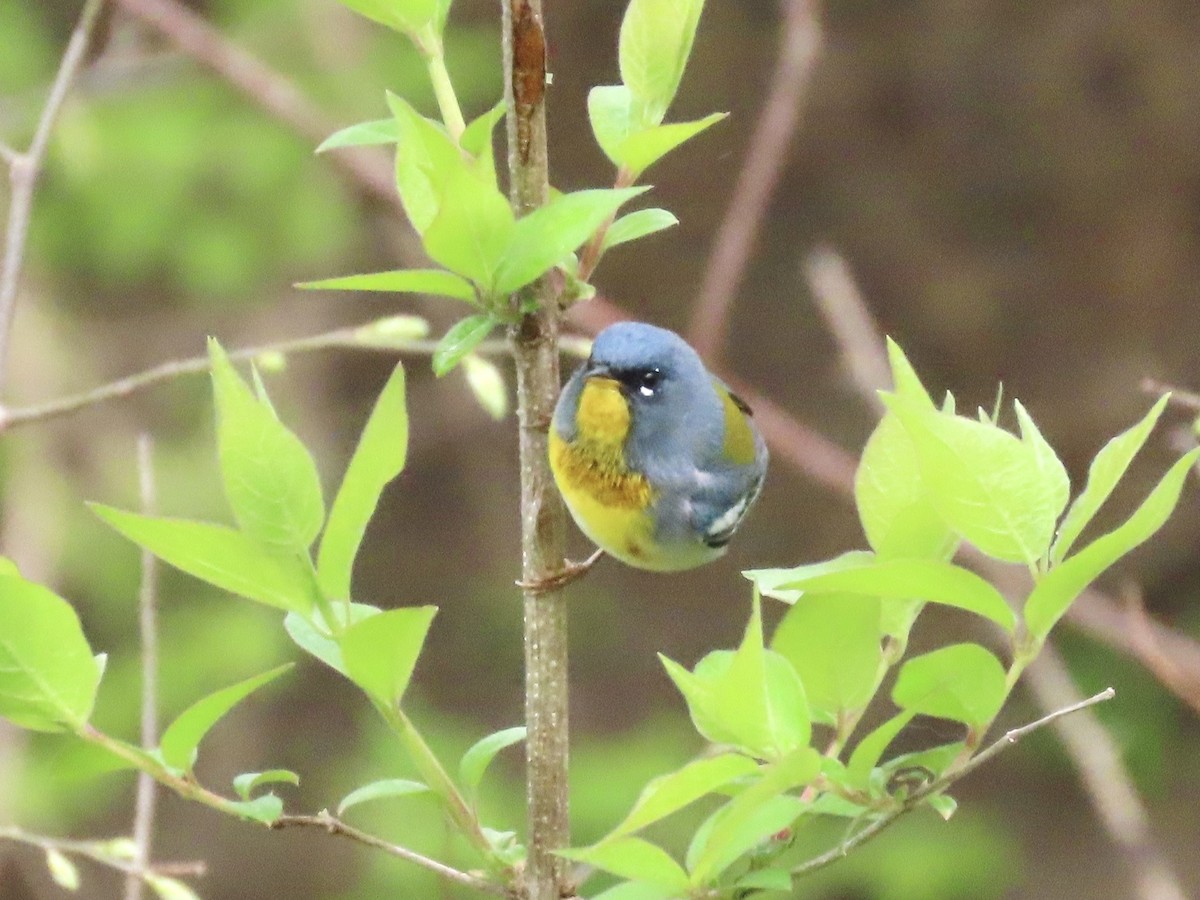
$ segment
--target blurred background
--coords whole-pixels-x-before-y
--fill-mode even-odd
[[[853,453],[863,445],[875,416],[853,389],[803,276],[808,253],[824,242],[843,253],[881,327],[900,342],[935,395],[953,388],[961,408],[992,405],[998,380],[1032,412],[1080,487],[1093,452],[1147,409],[1143,376],[1199,388],[1200,276],[1200,5],[1184,0],[830,0],[822,6],[823,44],[795,138],[732,312],[727,369]],[[313,145],[187,57],[155,29],[116,9],[62,113],[35,203],[6,404],[52,399],[203,350],[206,334],[233,348],[310,334],[402,311],[426,316],[439,334],[462,310],[422,298],[297,292],[295,281],[398,267],[408,230],[390,205],[352,185]],[[488,418],[458,373],[436,381],[422,358],[409,359],[412,442],[407,471],[387,492],[356,569],[356,600],[386,606],[433,603],[440,608],[409,699],[413,715],[447,757],[522,716],[515,420]],[[760,504],[723,561],[668,578],[604,563],[571,589],[573,822],[577,843],[595,839],[624,814],[646,779],[690,759],[701,747],[655,653],[692,665],[706,650],[736,643],[750,604],[741,568],[800,564],[866,545],[849,502],[777,458]],[[151,432],[162,512],[228,522],[216,471],[208,382],[195,376],[6,435],[0,445],[4,554],[76,604],[93,647],[110,655],[96,721],[123,738],[137,735],[137,553],[87,513],[83,500],[136,506],[135,435]],[[957,787],[961,810],[948,824],[923,811],[804,884],[802,896],[828,898],[1134,897],[1133,881],[1054,736],[1043,731]],[[600,290],[634,316],[685,329],[779,51],[780,5],[765,0],[709,0],[672,120],[728,109],[730,118],[650,170],[654,202],[678,213],[678,228],[611,253],[595,277]],[[410,773],[401,752],[353,690],[309,659],[293,675],[243,705],[211,735],[197,772],[218,791],[237,773],[284,766],[302,773],[299,789],[282,788],[290,811],[318,811],[367,781]],[[337,126],[385,116],[385,87],[434,112],[420,60],[405,42],[327,0],[193,0],[187,6],[286,77]],[[318,833],[270,833],[163,796],[154,857],[209,862],[198,889],[205,899],[460,897],[414,868]],[[1138,663],[1064,626],[1058,642],[1083,693],[1114,685],[1118,699],[1100,710],[1150,811],[1153,835],[1187,890],[1200,895],[1200,722]],[[276,614],[163,570],[161,709],[168,718],[204,693],[300,655],[281,632]],[[587,88],[617,80],[618,0],[548,4],[552,88],[549,101],[553,182],[562,190],[605,185],[613,176],[586,123]],[[0,822],[80,838],[128,831],[134,779],[65,780],[62,746],[0,725]],[[391,362],[387,356],[337,350],[294,357],[268,383],[280,414],[314,450],[330,496]],[[6,0],[0,4],[0,139],[26,147],[81,2]],[[1139,585],[1151,616],[1200,638],[1200,504],[1192,487],[1168,527],[1105,582],[1114,593]],[[448,36],[449,65],[468,117],[500,99],[499,10],[491,0],[455,0]],[[419,799],[362,806],[356,824],[441,858],[462,858],[431,803]],[[1169,432],[1188,423],[1177,411],[1144,452],[1105,513],[1111,525],[1137,503],[1174,455]],[[38,853],[0,844],[0,900],[58,897]],[[483,798],[490,825],[522,828],[520,751],[501,756]],[[917,628],[916,646],[944,643],[972,626],[960,616],[928,614]],[[84,897],[119,897],[117,878],[86,866]],[[1038,718],[1038,707],[1019,690],[1002,724]],[[931,722],[917,744],[955,736]],[[834,844],[845,825],[835,823],[810,848]]]

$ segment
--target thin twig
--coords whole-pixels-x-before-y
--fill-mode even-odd
[[[1136,655],[1157,679],[1191,707],[1194,712],[1200,715],[1200,673],[1190,673],[1181,666],[1179,660],[1169,654],[1160,646],[1155,627],[1156,623],[1146,609],[1142,592],[1138,585],[1129,582],[1121,591],[1121,598],[1124,602],[1130,643],[1135,649]]]
[[[9,409],[0,408],[0,434],[12,427],[53,419],[107,401],[128,396],[150,387],[185,375],[209,372],[209,356],[196,356],[165,362],[139,373],[133,374],[82,392],[53,400]],[[279,341],[232,351],[228,354],[235,360],[255,359],[265,355],[301,353],[334,348],[344,348],[396,354],[431,355],[438,345],[436,340],[392,338],[372,332],[375,322],[360,326],[346,327],[310,336]],[[499,340],[482,342],[475,352],[487,355],[507,354],[511,350],[506,342]]]
[[[877,392],[890,387],[891,377],[886,356],[882,353],[883,337],[844,259],[831,246],[821,245],[812,251],[805,262],[804,271],[814,300],[836,342],[853,384],[861,396],[879,413],[884,408]]]
[[[141,581],[138,601],[142,667],[141,741],[142,747],[155,747],[158,743],[157,685],[158,673],[157,577],[156,556],[144,549],[141,555]],[[143,873],[149,868],[156,798],[156,783],[149,773],[142,771],[138,773],[133,830],[134,854],[133,863]],[[144,433],[138,436],[137,455],[141,512],[153,516],[157,506],[153,467],[153,443],[149,435]],[[144,894],[144,879],[132,872],[126,879],[125,900],[141,900]]]
[[[1137,897],[1141,900],[1184,900],[1188,896],[1168,860],[1154,840],[1147,811],[1109,733],[1094,715],[1089,714],[1056,723],[1058,736],[1072,759],[1107,832],[1121,850],[1135,883]],[[1078,691],[1064,662],[1054,646],[1047,643],[1026,672],[1026,684],[1043,708],[1052,708],[1078,696]]]
[[[24,153],[11,154],[8,159],[11,190],[3,257],[0,267],[0,396],[6,381],[11,331],[16,308],[17,292],[24,261],[25,248],[34,191],[44,162],[52,131],[75,76],[83,60],[91,31],[102,6],[102,0],[87,0],[70,38],[40,117],[29,149]]]
[[[351,826],[324,810],[316,815],[283,815],[271,824],[272,829],[281,829],[289,827],[316,827],[334,835],[339,835],[428,869],[444,879],[493,895],[506,896],[510,894],[504,886],[472,874],[454,868],[399,845],[393,844]]]
[[[158,875],[172,877],[203,877],[208,869],[203,861],[167,861],[145,869],[113,852],[115,846],[125,838],[87,841],[55,838],[25,831],[15,826],[0,827],[0,841],[8,841],[38,848],[44,851],[52,851],[85,857],[100,864],[133,877],[142,878],[148,875]]]
[[[784,24],[781,50],[762,111],[748,142],[748,154],[733,190],[731,203],[722,223],[700,287],[687,337],[700,354],[711,362],[717,362],[725,342],[730,307],[742,279],[769,202],[786,161],[787,151],[800,120],[822,40],[816,0],[784,0]]]
[[[923,786],[912,793],[900,806],[877,819],[835,848],[793,868],[791,872],[793,876],[805,875],[837,861],[878,834],[902,816],[917,807],[928,797],[940,793],[1031,733],[1065,717],[1110,699],[1116,694],[1111,687],[1089,698],[1058,709],[1027,725],[1008,731],[999,739],[958,768]]]

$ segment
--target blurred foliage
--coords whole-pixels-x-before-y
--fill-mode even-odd
[[[826,3],[826,49],[804,124],[741,297],[730,357],[740,373],[851,446],[861,446],[872,420],[849,396],[820,323],[803,298],[798,264],[810,241],[828,237],[846,251],[881,322],[909,349],[935,395],[952,382],[986,405],[998,375],[1025,398],[1078,484],[1102,438],[1130,424],[1145,405],[1135,386],[1146,372],[1197,386],[1195,285],[1200,274],[1200,121],[1193,95],[1200,50],[1200,16],[1191,2]],[[393,301],[297,299],[287,286],[305,278],[394,267],[396,227],[335,179],[310,148],[144,31],[120,20],[101,63],[86,71],[64,114],[35,208],[13,393],[42,397],[202,349],[205,333],[234,334],[233,344],[354,322]],[[486,421],[462,387],[413,376],[413,460],[371,533],[360,573],[373,603],[435,602],[443,607],[417,675],[415,718],[449,756],[520,717],[519,603],[509,585],[517,569],[513,424]],[[779,465],[732,558],[700,574],[652,580],[605,563],[578,589],[573,617],[573,821],[583,841],[612,825],[649,774],[677,765],[699,750],[654,651],[691,663],[708,647],[732,645],[744,613],[738,568],[829,556],[862,542],[850,510]],[[99,722],[128,738],[136,733],[135,553],[81,507],[83,497],[134,505],[133,431],[153,424],[162,511],[222,519],[206,392],[199,380],[4,438],[5,551],[79,603],[89,638],[111,654]],[[812,881],[809,897],[1115,897],[1127,878],[1058,748],[1042,734],[964,785],[963,807],[949,825],[922,813]],[[732,108],[731,120],[652,173],[658,195],[682,220],[604,273],[603,288],[642,317],[681,326],[774,57],[776,4],[710,2],[679,102],[681,116]],[[214,783],[260,764],[285,764],[304,776],[298,789],[282,788],[290,808],[316,810],[373,778],[405,775],[391,739],[350,690],[312,663],[220,726],[204,776]],[[385,87],[433,110],[421,63],[409,46],[324,0],[214,0],[195,4],[228,35],[295,79],[340,125],[385,115]],[[452,896],[416,869],[318,835],[268,833],[176,802],[163,803],[161,857],[210,859],[205,898]],[[1150,799],[1155,831],[1196,885],[1197,721],[1134,664],[1075,637],[1065,647],[1084,689],[1115,683],[1119,699],[1103,710]],[[268,611],[248,608],[179,575],[163,573],[163,718],[206,691],[291,658]],[[559,186],[600,183],[610,172],[586,128],[586,88],[613,82],[619,1],[552,5],[551,157]],[[128,775],[69,785],[56,779],[51,736],[22,747],[0,740],[1,819],[77,836],[127,829],[132,792]],[[79,2],[0,2],[0,137],[16,147],[26,142]],[[334,353],[279,376],[282,415],[301,408],[323,472],[340,472],[380,379],[378,363]],[[1200,633],[1196,503],[1126,570],[1145,578],[1149,610],[1192,634]],[[468,117],[490,107],[500,92],[495,3],[457,0],[448,35],[448,61]],[[354,821],[452,860],[434,804],[418,798],[362,807]],[[39,857],[0,849],[0,899],[55,897]],[[496,817],[521,799],[519,751],[507,751],[484,798]],[[1148,485],[1133,482],[1113,506],[1128,510]]]

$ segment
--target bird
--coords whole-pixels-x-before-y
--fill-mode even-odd
[[[557,402],[549,431],[549,460],[554,479],[570,513],[582,532],[603,551],[632,567],[659,572],[681,571],[703,565],[720,557],[761,492],[768,464],[768,450],[748,405],[707,368],[695,350],[673,331],[642,322],[621,322],[605,328],[594,340],[589,358],[568,379]]]

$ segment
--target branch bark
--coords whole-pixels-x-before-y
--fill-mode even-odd
[[[560,385],[558,350],[559,303],[547,278],[536,284],[537,311],[526,315],[509,330],[517,376],[521,496],[522,568],[526,686],[528,846],[524,891],[529,900],[554,900],[570,894],[567,866],[553,851],[569,846],[568,783],[568,685],[566,604],[561,590],[541,590],[536,587],[564,566],[565,514],[548,466],[548,432]],[[502,28],[507,109],[508,162],[511,202],[518,217],[546,203],[549,193],[545,108],[546,64],[542,0],[504,0]]]

